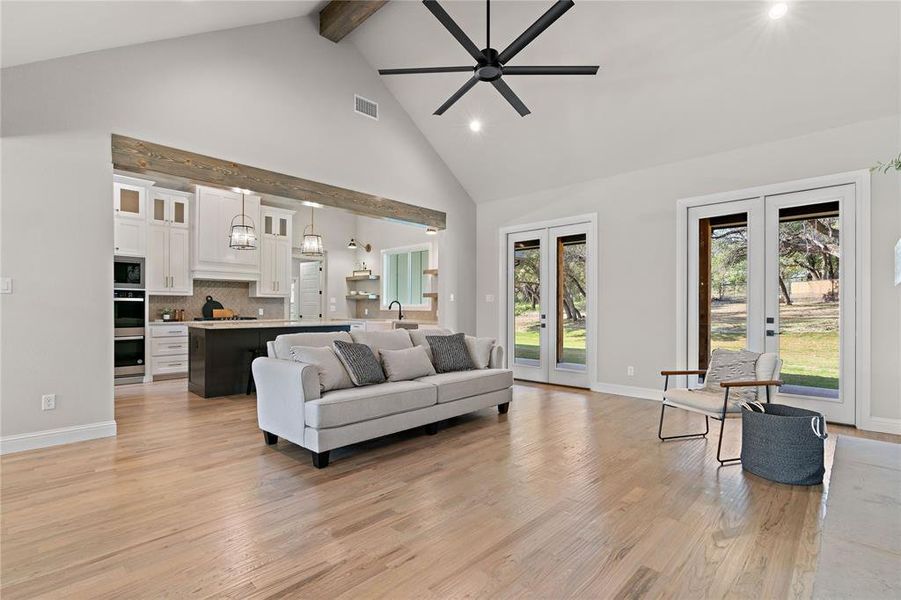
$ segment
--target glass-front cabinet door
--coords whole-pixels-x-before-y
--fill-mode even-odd
[[[139,186],[124,183],[114,182],[114,208],[116,216],[130,218],[143,219],[144,217],[146,188]]]

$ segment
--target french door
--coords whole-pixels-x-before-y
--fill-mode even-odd
[[[778,353],[783,362],[780,378],[784,381],[774,401],[820,411],[831,421],[851,424],[855,423],[855,240],[854,185],[843,185],[690,207],[688,211],[688,368],[706,368],[710,354],[716,347]]]
[[[507,234],[507,333],[508,363],[518,379],[590,388],[589,367],[591,357],[590,336],[589,305],[595,301],[590,297],[591,281],[594,276],[589,265],[590,250],[590,228],[588,223],[539,228]]]

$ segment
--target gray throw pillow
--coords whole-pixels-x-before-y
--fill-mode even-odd
[[[339,359],[346,369],[352,381],[355,386],[363,386],[373,384],[383,383],[386,379],[378,360],[369,346],[362,344],[350,343],[337,340],[334,343],[334,350]]]
[[[293,360],[315,366],[318,371],[320,387],[320,392],[349,388],[353,387],[353,383],[349,376],[347,371],[340,361],[331,347],[316,347],[294,346],[290,348]]]
[[[705,378],[704,389],[718,393],[726,392],[719,384],[724,381],[751,381],[756,380],[756,363],[761,354],[745,350],[734,351],[725,349],[715,349],[712,353]],[[757,387],[746,387],[744,388],[732,388],[729,392],[729,399],[737,403],[757,400]]]
[[[384,371],[387,376],[388,381],[404,381],[437,374],[423,346],[415,346],[407,349],[393,350],[380,349],[380,354]]]
[[[471,370],[476,368],[465,341],[465,334],[459,333],[450,335],[425,336],[432,353],[432,361],[437,372],[441,373]]]
[[[488,367],[491,356],[491,351],[495,343],[495,338],[477,337],[466,335],[465,340],[468,349],[475,365],[476,369],[484,369]]]

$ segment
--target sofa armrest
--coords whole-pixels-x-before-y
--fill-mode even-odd
[[[504,356],[503,347],[499,345],[494,345],[491,350],[488,367],[491,368],[503,368],[504,364],[503,360]]]
[[[257,404],[258,422],[260,429],[286,439],[298,445],[303,445],[304,415],[304,402],[320,398],[318,369],[313,365],[299,362],[261,357],[254,360],[252,366],[254,380],[257,391]]]

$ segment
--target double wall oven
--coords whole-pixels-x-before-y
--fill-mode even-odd
[[[114,257],[114,286],[113,295],[114,317],[114,376],[116,384],[142,382],[144,377],[145,367],[146,293],[144,286],[145,273],[144,259],[129,257]]]

